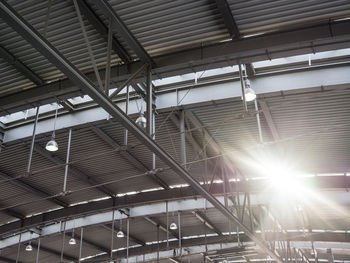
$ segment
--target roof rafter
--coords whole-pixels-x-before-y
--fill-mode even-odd
[[[129,46],[130,46],[140,59],[141,61],[149,63],[153,63],[151,58],[135,37],[116,13],[108,2],[107,0],[98,0],[95,5],[99,8],[106,18],[111,19],[113,23],[112,24],[112,29],[115,29],[117,32]]]
[[[220,236],[222,236],[222,233],[215,225],[205,214],[198,210],[194,210],[196,211],[192,211],[192,212],[199,220],[216,233]]]
[[[161,202],[179,199],[180,198],[194,198],[197,196],[190,187],[186,188],[176,188],[168,190],[141,193],[133,195],[118,197],[116,197],[114,201],[112,198],[69,207],[51,211],[13,222],[0,226],[0,236],[26,228],[27,229],[50,222],[62,220],[68,217],[76,217],[93,213],[97,211],[112,209],[112,208],[121,209],[151,202]],[[350,177],[341,176],[341,178],[336,176],[323,176],[321,177],[312,177],[305,179],[309,183],[320,189],[327,189],[331,188],[338,189],[350,188]],[[231,186],[227,188],[237,190],[240,192],[257,192],[265,187],[262,181],[260,185],[247,183],[243,182],[230,182]],[[223,193],[223,184],[213,184],[211,192],[216,195]]]
[[[44,80],[42,80],[40,76],[39,76],[35,73],[21,61],[12,54],[7,49],[2,46],[0,46],[0,56],[4,59],[11,65],[15,68],[27,78],[37,85],[41,85],[45,83]]]
[[[87,175],[78,169],[71,165],[70,164],[69,173],[73,174],[81,180],[92,186],[98,184],[98,182],[92,177]],[[42,156],[51,161],[54,163],[61,165],[66,163],[64,161],[57,157],[52,155],[47,151],[37,144],[34,145],[34,150]],[[103,193],[109,196],[114,197],[115,193],[110,189],[106,186],[98,186],[97,189],[99,190]],[[60,166],[63,168],[64,170],[64,166]]]
[[[98,16],[95,13],[87,3],[86,0],[82,0],[77,2],[81,11],[84,16],[89,22],[104,39],[107,40],[108,30],[108,29]],[[112,39],[112,48],[121,59],[124,63],[128,63],[132,60],[131,59],[129,55],[125,49],[118,40],[114,37]]]
[[[121,151],[120,153],[125,160],[126,158],[126,160],[140,171],[142,172],[146,172],[151,170],[151,168],[149,167],[136,157],[129,151],[126,149],[125,151]],[[93,125],[92,129],[96,135],[97,135],[108,144],[114,148],[118,148],[122,146],[112,138],[101,129]],[[169,185],[165,182],[159,177],[156,174],[150,173],[149,177],[153,182],[167,190],[170,189]]]
[[[259,103],[263,113],[266,121],[270,130],[274,140],[277,141],[281,139],[275,123],[273,119],[269,108],[268,105],[265,100],[258,100],[258,104]]]
[[[51,196],[51,194],[32,185],[26,182],[22,179],[19,179],[13,180],[14,178],[2,172],[0,172],[0,178],[10,181],[8,182],[19,187],[31,193],[40,197],[46,197]],[[68,204],[62,200],[56,197],[54,198],[48,199],[52,202],[60,206],[64,207],[68,207]]]
[[[145,216],[144,219],[149,222],[153,225],[159,227],[160,229],[166,233],[168,232],[169,233],[174,237],[178,239],[179,239],[179,235],[178,232],[170,229],[167,229],[167,226],[161,222],[161,221],[154,217]]]
[[[223,17],[224,21],[225,24],[230,34],[231,38],[239,39],[241,35],[239,31],[238,27],[234,18],[227,0],[216,0],[216,2],[217,6]]]

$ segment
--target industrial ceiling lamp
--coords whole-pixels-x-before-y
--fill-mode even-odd
[[[117,237],[119,238],[123,238],[125,236],[123,231],[122,230],[122,220],[120,220],[120,227],[118,232],[117,233]]]
[[[76,245],[76,240],[73,236],[69,241],[69,245]]]
[[[33,251],[33,248],[30,241],[29,243],[26,247],[25,250],[29,252]]]
[[[175,220],[170,224],[170,227],[169,225],[170,230],[176,230],[178,228],[176,222],[175,224]],[[175,219],[174,213],[174,210],[172,214],[173,219]]]
[[[174,222],[170,224],[170,229],[172,230],[176,230],[177,228],[177,224]]]
[[[121,230],[120,229],[117,233],[117,237],[119,238],[123,238],[125,236],[123,231]]]
[[[76,245],[76,239],[74,238],[75,228],[75,219],[74,221],[74,226],[72,232],[72,236],[68,243],[70,244],[68,245]]]
[[[145,129],[146,127],[147,120],[146,119],[144,116],[144,115],[140,110],[139,116],[136,120],[136,124],[142,129]]]
[[[245,98],[247,102],[254,101],[256,99],[256,95],[255,91],[251,88],[250,83],[251,82],[247,79],[245,79],[245,87],[244,91],[245,95]]]
[[[56,125],[58,110],[58,102],[57,104],[56,111],[55,115],[54,126],[53,132],[51,138],[51,140],[47,142],[46,146],[46,150],[53,152],[58,150],[58,145],[56,141],[55,140],[55,133]]]

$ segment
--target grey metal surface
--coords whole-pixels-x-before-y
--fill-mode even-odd
[[[268,96],[261,94],[268,104],[271,116],[282,139],[300,136],[287,142],[290,156],[299,157],[306,156],[308,172],[338,172],[343,174],[349,171],[348,141],[349,137],[347,123],[350,109],[347,108],[348,90],[339,91],[333,93],[321,92],[314,94],[281,94],[277,92]],[[102,140],[87,127],[76,127],[78,133],[72,142],[72,161],[96,155],[92,158],[75,163],[78,169],[101,182],[123,179],[124,181],[108,184],[116,193],[138,191],[158,187],[145,176],[125,180],[129,177],[139,173],[138,169],[125,160],[120,153],[115,152]],[[223,125],[215,127],[217,121],[234,115],[240,111],[241,101],[233,99],[223,103],[193,105],[194,99],[186,107],[194,112],[207,127],[220,146],[226,150],[238,150],[243,151],[248,147],[257,143],[257,129],[254,116],[237,119],[233,118]],[[58,208],[58,206],[36,194],[32,191],[9,182],[1,182],[1,201],[4,201],[6,206],[12,206],[24,215],[28,216]],[[52,166],[50,170],[39,172],[31,178],[23,179],[28,184],[51,195],[59,193],[62,187],[63,170],[34,153],[33,160],[33,170],[38,171]],[[156,1],[138,5],[129,1],[112,3],[115,10],[128,24],[133,32],[138,30],[138,23],[145,24],[145,30],[147,21],[137,21],[138,17],[133,12],[140,14],[156,7],[160,13],[162,8],[177,5],[178,12],[199,12],[196,8],[186,11],[177,1],[167,3],[163,6]],[[0,169],[12,176],[22,175],[25,170],[25,162],[28,148],[18,141],[0,153]],[[73,190],[86,189],[61,198],[65,203],[72,204],[105,197],[106,196],[82,181],[75,179],[73,173],[69,178],[68,187]],[[180,156],[180,134],[170,135],[179,132],[175,125],[168,120],[165,126],[156,137],[157,142],[178,161]],[[20,53],[20,58],[30,61],[29,56],[37,56],[36,64],[41,64],[47,73],[41,71],[46,80],[56,78],[60,73],[52,67],[48,67],[49,63],[29,47],[20,37],[6,29],[10,36],[22,44],[27,53],[6,40],[6,46]],[[331,227],[317,217],[310,219],[310,224],[316,229],[331,228],[335,231],[347,228],[347,223],[342,216],[336,216],[333,210],[319,206],[319,216],[327,220]],[[7,64],[3,63],[0,68],[3,75],[1,88],[3,93],[31,85],[15,72],[10,70]],[[26,17],[38,24],[42,23],[47,1],[38,1],[32,6],[14,1],[9,1]],[[131,224],[131,234],[142,240],[153,242],[156,238],[156,227],[143,219],[135,219]],[[172,40],[165,35],[175,33],[170,30],[163,34],[164,49],[152,50],[152,43],[147,46],[147,36],[139,32],[136,36],[151,54],[161,54],[183,47]],[[193,215],[184,213],[182,223],[182,233],[189,236],[204,233],[204,227],[198,227],[198,221]],[[106,133],[118,142],[122,142],[124,129],[120,125],[100,119],[95,125],[100,125]],[[87,238],[105,247],[109,247],[110,232],[102,233],[100,226],[94,231],[86,231]],[[321,15],[308,19],[307,23],[316,23],[320,17],[340,17],[348,11],[330,13],[335,9],[327,4],[316,5]],[[150,151],[143,146],[138,146],[129,150],[137,157],[148,165],[152,163]],[[58,138],[60,150],[56,155],[63,161],[65,157],[66,130],[61,125]],[[166,171],[157,174],[170,185],[185,183],[172,172]],[[208,211],[207,217],[222,231],[226,231],[225,224],[216,211]],[[58,236],[51,236],[43,244],[59,253],[61,243]],[[186,140],[187,154],[188,161],[196,160],[197,151],[188,140]],[[268,127],[269,120],[262,119],[263,136],[268,141],[272,141],[273,135]],[[190,169],[191,174],[198,180],[202,180],[203,166],[199,164]],[[84,244],[83,249],[85,257],[99,253],[101,249]],[[55,262],[60,258],[43,252],[40,259],[44,262]],[[74,214],[78,215],[81,207],[79,204],[76,208],[72,207],[56,219]],[[157,127],[166,119],[169,110],[164,108],[163,112],[156,117]],[[284,223],[286,227],[293,229],[302,227],[301,223],[286,219]],[[39,143],[43,148],[50,133],[43,133],[38,137]],[[14,259],[16,248],[10,248],[2,256]],[[22,222],[45,222],[44,218],[39,215]],[[348,242],[347,234],[334,235],[334,240]],[[192,131],[199,143],[204,141],[201,131]],[[9,222],[15,218],[1,214],[0,222],[5,223]],[[77,249],[67,247],[67,255],[77,256]],[[21,252],[21,260],[34,262],[29,255]],[[191,37],[186,38],[184,33],[184,47],[192,46]],[[96,205],[95,209],[104,209],[97,205],[105,200],[89,203],[90,208]],[[322,31],[326,35],[334,33],[336,35],[338,31],[331,25],[330,32]],[[327,233],[318,240],[331,240],[331,234]],[[165,223],[164,215],[156,215],[158,222]],[[337,178],[340,187],[345,188],[348,184]],[[80,70],[84,68],[78,58],[74,58],[74,63],[78,63]],[[106,45],[101,46],[101,65],[105,64],[102,52]],[[71,45],[70,49],[76,49],[69,38],[66,34],[67,43]],[[343,254],[335,252],[335,259],[345,258]],[[99,41],[92,41],[94,49],[103,38],[99,35]],[[198,3],[212,5],[215,1],[198,1]],[[263,5],[279,5],[281,1],[274,1]],[[162,167],[166,164],[157,158],[157,166]],[[334,6],[343,4],[346,8],[346,2],[334,1]],[[56,13],[58,9],[56,5],[52,14],[57,21]],[[309,52],[309,42],[301,52]],[[138,140],[130,135],[130,142],[134,143]],[[284,27],[284,22],[275,24],[280,28]],[[322,14],[326,7],[330,10],[328,14]],[[69,31],[66,27],[67,33],[77,34],[75,30]],[[168,197],[164,193],[159,195],[160,199]],[[310,15],[305,8],[305,13],[297,16]],[[203,39],[204,35],[195,35],[198,39]],[[294,86],[298,86],[297,78],[294,78]],[[65,22],[58,22],[57,29]],[[184,189],[177,196],[183,197]],[[61,17],[69,17],[69,11]],[[194,27],[186,27],[189,33]],[[80,48],[76,55],[81,58]],[[226,38],[228,34],[224,32],[221,36]],[[125,246],[125,242],[120,242],[119,246]],[[260,57],[267,57],[272,54],[265,54]],[[319,49],[325,48],[320,42]],[[17,205],[27,201],[27,205]],[[264,14],[257,12],[256,17]],[[178,15],[178,21],[184,18]],[[86,70],[91,66],[86,63]],[[55,215],[61,214],[59,209]],[[302,5],[301,1],[294,4]],[[112,203],[105,207],[111,208]],[[267,28],[271,25],[261,25]],[[15,222],[20,227],[21,222]],[[289,18],[296,18],[293,14]],[[135,21],[134,28],[131,21]],[[115,57],[114,63],[119,60]],[[164,238],[165,232],[160,236]],[[280,55],[287,54],[283,51]],[[259,213],[257,208],[254,213]],[[47,242],[52,238],[52,243]],[[68,27],[74,27],[73,23]],[[333,78],[330,74],[327,78]],[[238,138],[242,139],[238,144]],[[249,33],[248,28],[245,34]]]
[[[335,20],[341,18],[349,17],[350,3],[348,0],[341,0],[329,1],[325,0],[291,1],[280,0],[266,1],[261,0],[247,1],[242,1],[228,0],[230,6],[239,28],[242,33],[247,34],[263,33],[271,31],[276,31],[286,29],[295,28],[301,25],[314,24],[322,21],[326,22],[330,20]]]
[[[262,250],[278,262],[282,262],[278,254],[273,250],[269,248],[265,242],[258,237],[209,192],[203,187],[164,150],[147,135],[118,108],[113,103],[106,95],[97,90],[95,86],[71,64],[56,50],[44,39],[40,36],[38,32],[33,28],[9,6],[2,2],[1,7],[3,19],[15,30],[19,33],[48,59],[58,68],[64,72],[73,82],[88,93],[90,97],[110,114],[118,120],[146,146],[161,159],[176,173],[184,180],[199,194],[205,198],[217,208],[222,214],[240,227],[253,241],[257,243]]]
[[[111,2],[111,4],[123,21],[140,42],[152,56],[163,54],[168,54],[178,49],[188,49],[196,46],[199,51],[206,47],[208,44],[217,43],[222,40],[228,39],[229,35],[214,1],[179,1],[155,1],[145,4],[141,4],[137,1],[129,2]],[[49,18],[47,36],[51,43],[56,47],[81,70],[91,71],[91,66],[89,61],[79,25],[72,2],[67,1],[53,2]],[[53,80],[63,76],[60,72],[53,67],[49,62],[27,44],[23,39],[2,23],[0,27],[1,32],[0,43],[46,81]],[[46,15],[47,2],[43,0],[21,2],[16,0],[12,0],[8,2],[19,12],[38,30],[42,32]],[[337,11],[333,13],[326,8],[336,6],[337,10],[342,9],[341,13],[347,14],[347,1],[341,1],[323,2],[319,5],[313,1],[304,2],[310,9],[315,7],[316,12],[305,14],[303,15],[317,24],[327,22],[329,18],[337,17]],[[105,58],[107,46],[104,39],[89,22],[85,21],[89,37],[98,66],[103,67],[106,62]],[[9,91],[16,91],[34,86],[29,82],[19,76],[12,77],[9,86],[2,86],[0,90]],[[332,21],[330,28],[327,24],[327,33],[336,36],[339,31]],[[274,1],[270,3],[266,3],[267,7],[263,11],[267,13],[275,7],[273,2],[281,8],[281,1]],[[120,61],[115,54],[112,59],[113,66]],[[9,75],[5,74],[0,76],[3,84]],[[272,23],[275,30],[279,30],[284,28]],[[269,49],[269,56],[276,57],[276,53]],[[300,41],[297,34],[292,36],[295,42]],[[298,24],[298,28],[305,27],[308,23]],[[318,51],[316,40],[312,49]],[[295,8],[304,4],[299,2],[294,4]],[[151,37],[150,41],[157,42],[151,45],[147,39]],[[317,12],[321,12],[324,16],[318,17]],[[237,9],[240,14],[245,10]],[[278,39],[288,39],[283,36]],[[318,32],[315,27],[313,33]],[[289,12],[294,12],[292,7]],[[103,21],[106,26],[108,21]],[[202,55],[207,54],[203,50]],[[104,17],[99,13],[100,18]],[[119,39],[123,46],[123,41]],[[260,53],[260,57],[265,55]],[[270,42],[269,46],[274,45]],[[303,50],[304,53],[309,51]]]

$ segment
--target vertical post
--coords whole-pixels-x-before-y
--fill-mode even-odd
[[[40,243],[41,241],[39,237],[37,248],[36,260],[35,263],[38,263],[39,261],[40,246]]]
[[[114,236],[115,220],[115,211],[113,208],[112,217],[112,221],[111,236],[111,244],[110,257],[111,261],[113,257],[114,241]]]
[[[152,134],[152,139],[155,140],[155,115],[153,111],[153,117],[152,115],[153,122],[152,124],[153,128],[152,126],[152,130],[153,136]],[[155,153],[152,153],[152,169],[155,170],[156,168],[156,157]]]
[[[178,211],[178,226],[179,232],[178,230],[179,234],[179,244],[180,254],[179,252],[180,256],[180,263],[182,260],[182,244],[181,240],[182,242],[181,229],[181,220],[180,211]]]
[[[159,263],[160,250],[159,243],[160,242],[159,239],[160,239],[159,232],[159,225],[157,225],[157,263]]]
[[[21,242],[22,234],[20,234],[19,237],[18,246],[16,259],[16,263],[18,263],[19,259],[20,250]]]
[[[72,129],[69,129],[68,141],[67,152],[66,158],[65,171],[64,180],[63,189],[63,193],[66,193],[67,189],[67,181],[68,175],[69,163],[70,153],[71,143]]]
[[[28,162],[27,166],[26,175],[27,176],[29,176],[31,172],[31,168],[32,158],[34,148],[36,132],[36,129],[38,121],[39,113],[39,107],[40,109],[39,105],[36,110],[35,120],[34,122],[32,138],[30,150]]]
[[[80,239],[79,254],[79,262],[81,262],[82,255],[82,251],[83,237],[83,230],[85,229],[81,228]]]
[[[186,155],[186,149],[185,132],[185,114],[184,110],[181,110],[180,115],[180,150],[181,162],[186,170],[186,162],[187,164]]]
[[[243,74],[242,67],[240,63],[238,63],[239,70],[239,74],[241,85],[242,94],[243,102],[243,108],[246,113],[248,111],[247,106],[245,95],[245,87],[243,78]]]
[[[152,135],[153,111],[153,100],[152,93],[151,66],[149,66],[147,67],[146,76],[146,111],[147,117],[146,115],[147,123],[147,132],[150,136]]]
[[[169,223],[168,208],[168,201],[166,201],[166,227],[167,231],[166,233],[167,237],[166,235],[167,241],[167,247],[169,247]]]
[[[125,114],[128,115],[129,109],[129,85],[127,85],[126,90],[126,95]],[[124,134],[124,145],[127,145],[128,141],[128,131],[129,130],[125,129]]]
[[[108,35],[107,48],[107,59],[105,77],[105,93],[108,97],[109,94],[110,86],[110,81],[111,63],[111,59],[112,41],[112,19],[109,19]]]
[[[151,67],[150,64],[147,68],[146,75],[146,113],[146,117],[147,121],[146,128],[147,133],[151,136],[154,141],[155,138],[155,133],[154,135],[155,129],[155,118],[153,110],[153,97],[152,76]],[[152,169],[154,170],[156,167],[156,157],[154,153],[152,153]]]
[[[65,233],[66,227],[66,223],[65,221],[63,225],[64,229],[63,227],[62,241],[61,256],[61,261],[59,262],[63,262],[64,251],[65,243]]]
[[[257,122],[258,129],[259,135],[260,143],[263,143],[263,139],[261,126],[260,119],[260,114],[258,110],[257,99],[254,100],[256,114]]]
[[[126,250],[127,254],[127,263],[129,262],[129,227],[130,223],[129,222],[129,218],[127,218],[127,245],[126,243],[127,247],[127,252]]]

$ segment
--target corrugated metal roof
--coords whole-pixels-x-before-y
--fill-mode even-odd
[[[158,0],[145,2],[141,0],[136,0],[132,1],[109,1],[116,12],[141,44],[152,56],[171,52],[177,49],[197,45],[204,43],[217,42],[223,39],[227,39],[229,36],[222,20],[221,15],[217,9],[215,1],[211,0],[171,1]]]
[[[140,0],[126,1],[113,1],[110,4],[136,38],[151,56],[170,53],[180,49],[185,49],[218,42],[229,39],[229,34],[214,0],[169,1],[154,0],[145,2]],[[266,1],[254,0],[252,1],[229,1],[232,12],[240,30],[243,35],[263,33],[267,31],[279,31],[287,28],[306,25],[350,16],[350,0],[320,1],[314,0],[289,2],[285,0]],[[63,55],[82,71],[92,71],[92,66],[78,20],[74,6],[72,1],[53,1],[48,21],[47,38]],[[34,72],[46,81],[54,80],[63,77],[62,73],[57,69],[6,24],[0,20],[0,43]],[[35,28],[42,34],[45,22],[48,2],[44,0],[23,1],[15,0],[9,0],[8,3]],[[3,75],[0,70],[1,91],[6,92],[30,88],[34,84],[4,63],[0,69],[7,69]],[[85,28],[98,66],[104,67],[106,60],[106,42],[100,34],[84,18]],[[125,41],[116,34],[115,36],[132,57],[136,58],[135,54],[127,45]],[[94,5],[94,1],[88,1],[94,10],[107,25],[106,19]],[[120,61],[117,55],[112,52],[112,65]]]
[[[350,0],[336,0],[332,1],[324,0],[300,0],[296,1],[280,0],[276,0],[268,1],[260,0],[244,1],[228,0],[232,12],[240,31],[244,34],[253,34],[262,33],[270,31],[279,31],[288,28],[295,28],[301,25],[313,24],[346,17],[349,17],[350,13]]]

